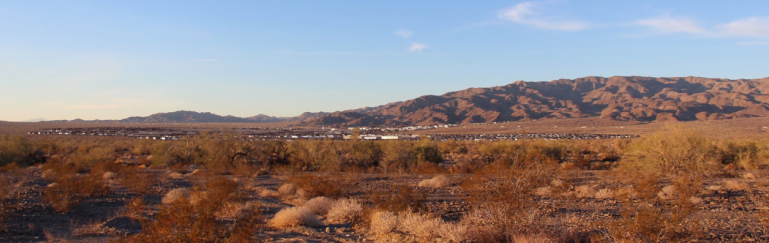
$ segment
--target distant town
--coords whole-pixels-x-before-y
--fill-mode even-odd
[[[161,140],[178,140],[188,136],[196,136],[206,132],[228,132],[241,135],[254,140],[281,140],[304,139],[316,139],[349,140],[353,138],[353,134],[357,134],[359,140],[416,140],[424,138],[441,141],[450,140],[469,140],[473,141],[490,140],[505,140],[538,139],[552,140],[561,139],[576,139],[580,140],[597,139],[632,138],[639,135],[625,134],[598,134],[576,133],[536,133],[484,134],[408,134],[404,132],[455,127],[460,125],[450,124],[448,125],[414,126],[398,127],[353,127],[341,128],[323,127],[316,129],[312,128],[276,127],[259,127],[216,129],[197,127],[148,127],[144,126],[130,127],[100,127],[78,128],[53,128],[27,132],[31,135],[59,135],[82,136],[118,136],[138,139]]]

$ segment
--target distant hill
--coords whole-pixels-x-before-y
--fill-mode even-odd
[[[439,96],[429,95],[402,102],[393,103],[374,108],[335,112],[320,116],[304,123],[320,125],[340,124],[353,126],[366,125],[388,125],[409,124],[418,125],[497,122],[552,118],[600,117],[606,119],[624,121],[664,121],[673,120],[684,121],[769,116],[769,78],[732,80],[692,77],[659,78],[634,76],[628,77],[616,76],[611,78],[593,77],[554,80],[547,82],[529,82],[519,81],[503,86],[487,88],[473,88],[444,94]]]
[[[145,117],[138,116],[117,120],[84,120],[80,119],[70,120],[52,120],[43,122],[76,123],[260,123],[264,122],[305,121],[328,113],[313,113],[307,112],[297,117],[275,117],[262,114],[250,117],[221,116],[208,112],[182,111],[162,113],[158,113]]]

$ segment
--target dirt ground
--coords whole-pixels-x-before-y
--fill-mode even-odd
[[[24,169],[22,178],[13,185],[13,193],[9,200],[14,205],[4,231],[0,235],[0,242],[105,242],[118,237],[135,234],[141,231],[141,225],[130,218],[125,209],[126,200],[138,196],[131,193],[122,185],[113,180],[107,181],[112,190],[106,196],[89,198],[68,213],[55,212],[43,199],[43,191],[49,185],[41,176],[41,168],[32,167]],[[754,171],[748,175],[742,175],[736,178],[711,178],[704,182],[705,189],[698,196],[702,201],[698,203],[699,211],[695,215],[704,230],[697,239],[702,242],[740,242],[769,241],[766,226],[761,224],[758,212],[763,208],[752,198],[759,197],[766,198],[769,191],[769,174],[765,171]],[[571,192],[575,197],[561,197],[546,193],[540,193],[535,200],[540,204],[558,205],[556,211],[548,216],[548,222],[576,231],[589,231],[588,224],[618,215],[620,201],[612,196],[603,196],[599,193],[601,188],[617,188],[613,181],[604,179],[606,171],[577,170],[573,177],[574,188],[591,188],[584,192]],[[471,207],[460,186],[463,179],[469,176],[465,174],[448,175],[451,182],[448,186],[437,188],[416,186],[422,180],[429,179],[433,175],[395,174],[346,174],[353,177],[354,185],[350,188],[352,197],[365,198],[368,192],[387,189],[394,185],[405,185],[426,193],[428,199],[423,203],[427,206],[429,214],[437,216],[446,221],[458,221]],[[335,224],[322,220],[323,225],[318,227],[297,226],[281,230],[264,226],[258,233],[259,239],[265,242],[368,242],[383,241],[364,230],[349,224]],[[226,176],[241,184],[250,200],[258,201],[265,219],[271,219],[280,209],[292,206],[278,197],[261,197],[259,192],[265,189],[276,190],[287,177],[269,174],[251,177]],[[145,198],[152,206],[148,210],[156,210],[163,196],[172,189],[193,187],[196,177],[185,172],[172,176],[172,171],[156,169],[142,169],[146,176],[158,177],[159,182]]]

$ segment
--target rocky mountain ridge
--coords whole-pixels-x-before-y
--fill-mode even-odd
[[[403,102],[393,103],[364,111],[342,111],[321,116],[304,123],[319,125],[342,124],[351,126],[372,125],[395,125],[399,124],[418,125],[497,122],[553,118],[599,117],[612,120],[649,122],[674,120],[683,121],[765,116],[769,115],[769,78],[732,80],[695,77],[684,77],[662,78],[630,76],[609,77],[589,77],[574,79],[562,79],[545,82],[531,82],[517,81],[507,85],[488,88],[472,88],[439,95],[427,95]]]

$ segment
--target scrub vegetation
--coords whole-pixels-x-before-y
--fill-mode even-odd
[[[204,133],[174,141],[133,140],[114,138],[5,135],[0,138],[0,228],[2,241],[30,241],[40,237],[52,240],[110,239],[120,242],[245,242],[292,237],[323,242],[355,240],[386,242],[673,242],[704,241],[768,241],[769,141],[757,139],[719,139],[674,125],[639,138],[595,140],[434,141],[426,137],[418,141],[254,140],[230,132]]]

